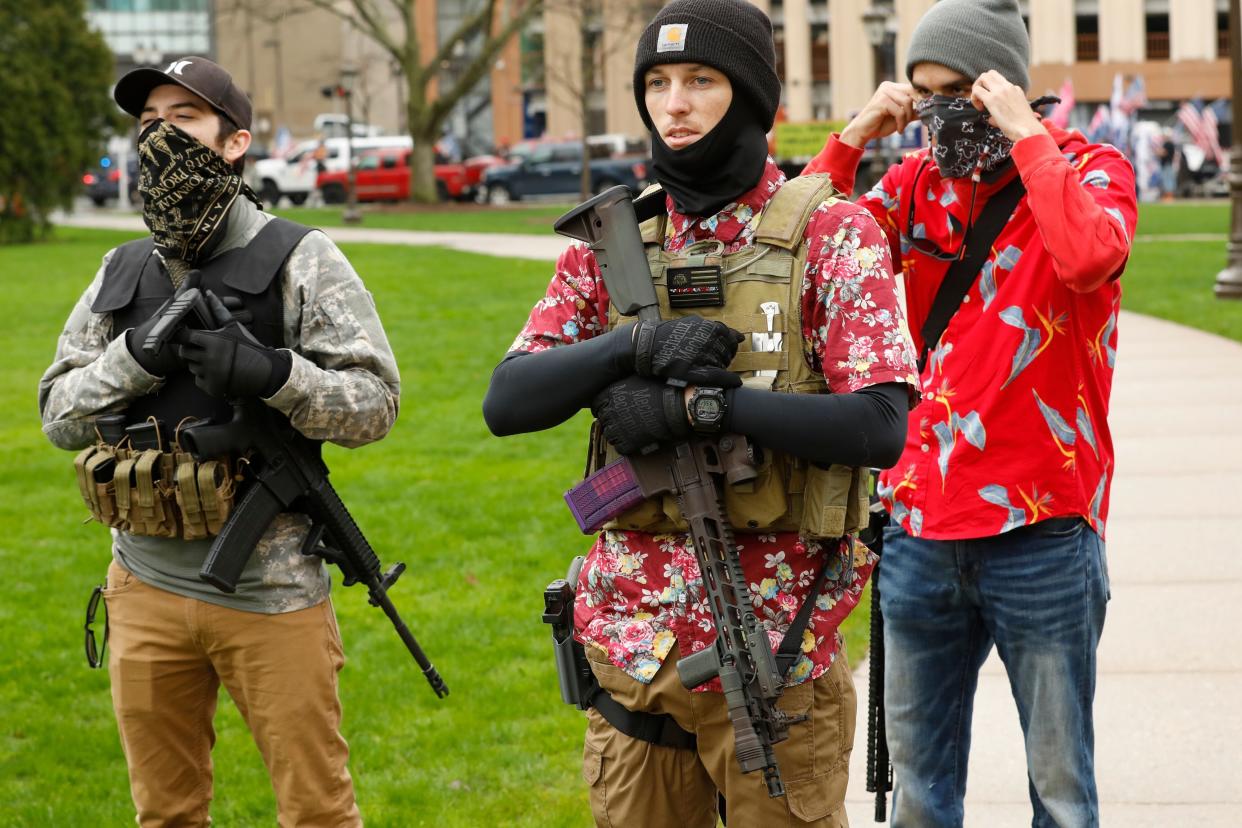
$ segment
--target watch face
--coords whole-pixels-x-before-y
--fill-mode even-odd
[[[721,404],[718,398],[710,397],[705,397],[699,399],[696,404],[696,413],[699,418],[706,420],[713,420],[720,416],[721,412]]]

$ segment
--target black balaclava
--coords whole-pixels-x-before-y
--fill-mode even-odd
[[[139,192],[143,198],[143,216],[158,249],[166,259],[196,265],[206,260],[223,234],[230,208],[239,196],[244,196],[261,207],[259,199],[233,168],[220,154],[169,122],[159,119],[143,130],[138,139],[139,167]]]
[[[768,149],[766,132],[747,97],[735,90],[731,104],[719,123],[695,142],[679,150],[669,148],[656,131],[652,130],[653,176],[671,197],[678,213],[694,216],[711,216],[756,186],[765,170]]]

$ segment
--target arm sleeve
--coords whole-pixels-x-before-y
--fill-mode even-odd
[[[285,340],[291,352],[291,368],[287,381],[265,402],[287,415],[295,428],[308,437],[353,448],[385,437],[397,417],[401,378],[372,297],[344,255],[322,232],[311,232],[299,243],[285,264],[284,277]]]
[[[545,294],[535,305],[507,355],[493,373],[483,407],[484,418],[491,432],[500,436],[545,429],[561,423],[586,406],[600,389],[633,372],[630,325],[605,334],[608,302],[593,252],[577,243],[562,253]]]
[[[889,468],[898,462],[906,439],[908,388],[904,383],[891,382],[867,387],[853,393],[820,395],[772,393],[743,387],[732,392],[730,408],[730,426],[733,431],[747,435],[763,446],[788,453],[822,465],[837,463],[853,466]]]
[[[1089,292],[1120,275],[1128,258],[1137,220],[1137,210],[1134,173],[1130,163],[1112,147],[1098,147],[1071,161],[1064,156],[1051,135],[1043,134],[1024,138],[1014,146],[1013,157],[1028,193],[1028,202],[1045,247],[1052,256],[1056,277],[1074,292]]]
[[[591,403],[593,397],[610,384],[633,372],[632,325],[627,325],[610,332],[572,345],[547,349],[534,353],[517,351],[509,353],[494,371],[483,404],[484,419],[494,435],[501,436],[543,430],[560,424]]]
[[[91,306],[102,284],[103,276],[111,256],[111,251],[105,258],[94,279],[75,305],[58,340],[54,360],[39,382],[38,401],[43,430],[50,441],[59,448],[72,450],[83,448],[95,440],[94,419],[98,414],[122,410],[128,401],[153,392],[163,385],[163,380],[146,372],[133,357],[126,345],[124,336],[112,337],[112,315],[92,313]]]

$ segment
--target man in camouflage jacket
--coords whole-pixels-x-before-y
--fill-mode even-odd
[[[304,514],[284,513],[273,521],[246,566],[234,595],[220,592],[197,577],[211,541],[142,536],[115,528],[104,597],[109,617],[112,696],[140,825],[206,825],[212,792],[212,723],[219,685],[222,681],[254,735],[272,779],[282,825],[360,825],[340,722],[337,676],[344,660],[323,561],[299,554],[309,524]],[[156,400],[180,378],[217,397],[258,396],[307,437],[352,447],[378,440],[392,427],[398,408],[400,376],[371,296],[345,257],[324,234],[297,227],[291,249],[270,283],[273,346],[249,350],[249,380],[236,359],[223,368],[213,358],[211,332],[199,332],[189,346],[155,361],[139,349],[146,322],[124,331],[100,294],[115,293],[110,266],[128,246],[111,250],[67,320],[53,361],[39,384],[39,404],[45,434],[58,447],[74,451],[95,442],[95,417],[130,410],[143,400]],[[167,275],[175,283],[192,267],[208,272],[221,256],[243,256],[259,245],[254,239],[277,219],[261,210],[235,173],[249,143],[250,104],[223,69],[201,58],[186,58],[163,70],[139,69],[122,79],[114,92],[118,103],[139,120],[145,216],[156,244],[137,269]],[[226,204],[208,238],[201,234],[203,194],[215,210]],[[186,157],[196,180],[178,193],[162,184],[183,179],[179,165]],[[179,228],[169,217],[192,219]]]

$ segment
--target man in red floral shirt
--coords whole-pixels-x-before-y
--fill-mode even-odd
[[[734,755],[733,730],[716,680],[688,692],[677,678],[676,661],[711,645],[716,634],[691,540],[656,500],[643,518],[629,512],[601,533],[587,557],[577,585],[575,628],[603,690],[627,710],[669,717],[691,737],[693,748],[665,746],[626,736],[595,709],[589,711],[583,770],[597,824],[710,828],[716,824],[717,790],[726,799],[730,825],[845,825],[844,797],[856,702],[837,627],[856,604],[875,559],[844,530],[804,530],[806,514],[819,514],[803,493],[832,468],[892,465],[905,435],[908,405],[917,396],[913,353],[884,236],[872,215],[823,189],[798,214],[797,232],[782,242],[773,229],[788,203],[784,176],[767,155],[765,133],[771,128],[780,94],[769,19],[744,0],[677,0],[659,12],[638,43],[634,86],[639,109],[652,134],[654,175],[664,188],[667,212],[644,227],[665,321],[650,328],[628,324],[612,310],[594,253],[578,245],[562,254],[549,287],[494,375],[483,412],[493,433],[509,434],[551,427],[591,404],[613,449],[624,455],[652,442],[669,444],[703,428],[680,401],[663,406],[667,376],[688,380],[687,399],[701,388],[720,391],[726,410],[724,430],[746,436],[789,471],[789,480],[772,473],[779,502],[804,515],[801,525],[788,509],[751,521],[731,516],[754,611],[776,650],[804,602],[814,602],[779,704],[786,712],[808,715],[775,750],[787,796],[772,799],[760,773],[742,775]],[[721,261],[724,305],[669,312],[673,290],[664,265],[705,252]],[[780,291],[771,304],[737,307],[760,283]],[[716,319],[734,320],[744,337]]]
[[[1137,221],[1133,170],[1117,149],[1041,123],[1026,99],[1028,40],[1016,0],[942,0],[924,16],[912,36],[907,68],[911,84],[884,83],[864,108],[806,169],[829,174],[839,189],[850,191],[863,146],[920,118],[931,132],[932,148],[908,155],[858,201],[878,219],[903,270],[908,311],[917,344],[928,356],[922,375],[924,397],[914,412],[903,457],[881,480],[880,492],[891,515],[878,579],[885,634],[887,732],[896,778],[893,826],[961,826],[973,699],[978,670],[994,643],[1005,663],[1025,737],[1034,825],[1085,826],[1098,824],[1092,720],[1096,650],[1109,593],[1103,541],[1114,462],[1107,418],[1116,344],[1121,276]],[[1017,178],[1025,190],[939,340],[923,343],[920,333],[945,275],[998,194]]]

